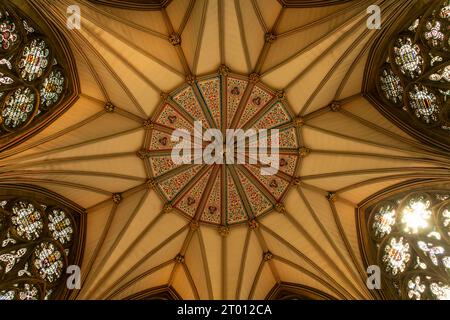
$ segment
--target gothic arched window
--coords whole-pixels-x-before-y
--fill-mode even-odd
[[[79,265],[84,233],[84,219],[81,209],[54,195],[47,191],[23,186],[11,187],[1,185],[0,198],[0,300],[21,300],[56,299],[67,297],[66,270],[69,265]]]
[[[376,89],[369,93],[369,97],[379,108],[399,125],[417,136],[447,148],[450,142],[450,34],[450,0],[441,1],[433,2],[432,6],[426,6],[419,17],[414,9],[415,16],[409,19],[408,23],[384,45],[379,45],[373,53],[375,59],[381,59],[372,74],[376,84]],[[374,91],[378,92],[374,95]]]
[[[450,186],[431,187],[423,186],[412,190],[396,192],[377,200],[364,211],[363,233],[367,235],[364,241],[366,247],[365,252],[369,259],[368,264],[380,266],[383,292],[394,298],[409,299],[450,299]]]
[[[74,88],[70,73],[72,69],[65,55],[67,51],[61,47],[61,42],[52,36],[45,34],[39,26],[22,12],[8,1],[3,1],[0,5],[0,146],[4,147],[19,135],[25,135],[32,131],[39,130],[44,122],[48,122],[56,112],[73,99]]]

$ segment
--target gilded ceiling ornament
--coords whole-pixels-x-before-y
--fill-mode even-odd
[[[303,118],[301,117],[296,117],[293,121],[294,126],[297,128],[299,128],[303,126],[304,124],[305,123]]]
[[[191,74],[190,74],[186,76],[186,80],[185,78],[187,84],[192,85],[194,84],[195,80],[195,76]]]
[[[224,237],[229,235],[230,233],[230,228],[227,226],[219,226],[218,231],[220,235]]]
[[[148,189],[153,190],[155,189],[156,185],[156,183],[154,179],[148,179],[146,182],[146,184],[148,188]]]
[[[306,147],[301,147],[300,149],[299,147],[298,153],[301,157],[305,157],[309,155],[311,153],[311,149],[310,149]]]
[[[269,251],[268,251],[264,253],[263,256],[264,261],[269,261],[273,259],[273,254]]]
[[[198,221],[194,220],[192,222],[191,220],[190,226],[191,230],[195,231],[196,230],[199,228],[199,224]]]
[[[143,125],[144,128],[148,130],[149,129],[153,129],[153,125],[154,127],[152,120],[150,119],[146,119],[148,120],[144,120]]]
[[[149,150],[147,149],[141,149],[137,151],[136,154],[140,159],[144,159],[149,158],[151,154]]]
[[[169,35],[169,42],[174,46],[179,46],[181,43],[181,36],[177,33],[173,33]]]
[[[283,203],[277,203],[275,206],[275,210],[278,212],[283,214],[286,213],[286,209]]]
[[[249,76],[249,81],[252,83],[256,83],[260,81],[260,75],[257,73],[251,73]]]
[[[249,220],[248,225],[249,223],[249,228],[253,230],[258,228],[259,225],[256,219],[251,219],[253,220]]]
[[[184,255],[178,254],[175,258],[174,260],[178,263],[184,263],[185,259]]]
[[[119,193],[113,193],[112,198],[112,199],[115,204],[119,204],[122,200],[122,195]]]
[[[336,193],[330,191],[330,192],[327,193],[326,198],[330,201],[334,202],[336,201],[336,197],[337,197]]]
[[[276,92],[276,96],[278,100],[284,100],[286,99],[286,95],[285,91],[281,90],[279,90]]]
[[[168,213],[172,212],[173,208],[173,207],[171,203],[166,203],[163,208],[163,212],[166,213]]]
[[[219,74],[223,76],[227,76],[230,71],[230,69],[225,65],[220,65],[218,72]]]
[[[277,38],[276,34],[275,34],[271,32],[265,34],[265,42],[270,43],[270,44],[274,42]]]
[[[330,105],[330,109],[331,111],[336,112],[340,111],[341,107],[341,103],[337,101],[333,101]]]

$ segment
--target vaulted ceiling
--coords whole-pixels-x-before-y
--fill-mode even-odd
[[[365,268],[358,242],[358,227],[355,220],[355,209],[364,199],[385,188],[414,179],[443,179],[449,176],[449,158],[445,153],[427,146],[405,133],[380,114],[361,92],[370,48],[381,32],[366,28],[367,6],[377,3],[382,9],[382,31],[387,32],[409,13],[423,5],[417,1],[358,0],[337,2],[309,1],[309,6],[290,5],[283,7],[277,0],[174,0],[161,10],[139,11],[96,4],[92,1],[57,1],[31,0],[17,2],[22,10],[52,22],[65,37],[75,57],[80,86],[79,98],[68,110],[49,126],[25,142],[0,154],[0,179],[2,183],[38,185],[57,193],[86,208],[87,226],[82,271],[82,290],[72,292],[71,298],[86,299],[124,298],[154,287],[170,286],[184,299],[263,299],[278,282],[298,283],[339,299],[371,299],[379,297],[365,286]],[[285,101],[292,113],[302,149],[300,162],[281,205],[256,219],[256,223],[241,223],[225,227],[194,221],[168,206],[151,182],[152,172],[137,152],[148,144],[148,122],[167,95],[204,75],[217,73],[221,65],[246,79],[253,74],[259,75],[258,81],[274,91],[284,91]],[[81,29],[66,29],[66,8],[74,3],[81,7]]]

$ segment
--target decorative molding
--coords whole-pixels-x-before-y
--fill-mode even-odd
[[[301,157],[305,157],[309,155],[311,153],[311,149],[310,149],[306,147],[301,147],[300,149],[299,147],[298,153]]]
[[[112,200],[115,204],[119,204],[122,200],[123,198],[121,194],[122,193],[113,193],[112,196]]]
[[[230,233],[230,228],[227,226],[219,226],[218,229],[218,233],[223,237],[225,237],[229,235]]]
[[[264,251],[263,257],[264,261],[269,261],[273,259],[273,255],[270,251],[266,251],[265,253]]]
[[[258,228],[259,226],[259,224],[256,219],[253,219],[248,221],[249,227],[250,229],[254,230]]]
[[[276,34],[275,34],[271,32],[267,33],[266,33],[264,38],[266,43],[272,44],[277,38]]]
[[[169,35],[169,39],[168,39],[170,43],[174,46],[178,46],[181,45],[181,36],[177,33],[174,32]]]
[[[156,11],[161,9],[167,7],[171,0],[88,0],[92,3],[105,6],[109,6],[118,8],[122,9],[135,10],[139,10]]]

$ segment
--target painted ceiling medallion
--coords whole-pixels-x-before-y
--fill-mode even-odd
[[[165,202],[170,203],[174,208],[190,219],[217,225],[228,225],[248,221],[274,210],[283,199],[295,176],[299,160],[298,130],[295,126],[295,118],[287,105],[283,95],[257,81],[251,81],[250,77],[224,72],[199,78],[164,97],[162,102],[152,118],[143,152],[147,155],[144,159],[149,174],[153,180],[153,184]],[[184,129],[189,131],[194,141],[194,121],[201,121],[204,129],[215,128],[225,133],[227,129],[279,129],[279,169],[275,175],[261,175],[262,164],[258,161],[255,165],[246,160],[244,164],[194,164],[174,164],[171,155],[174,144],[171,139],[172,132],[176,129]],[[252,157],[246,151],[246,157]]]

